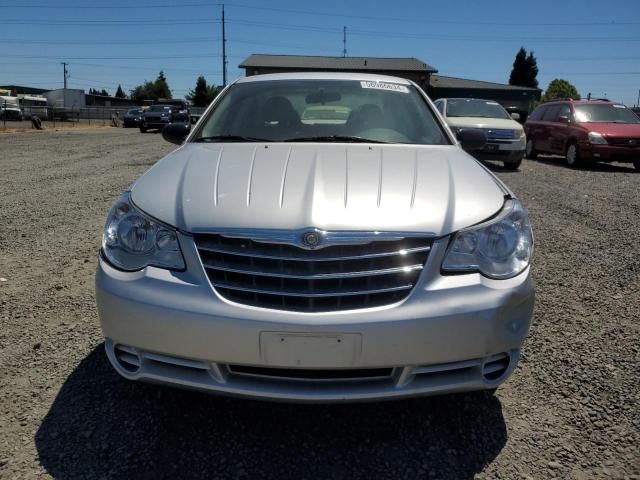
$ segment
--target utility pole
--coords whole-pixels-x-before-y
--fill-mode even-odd
[[[347,57],[346,40],[346,33],[347,27],[345,26],[343,26],[343,57]]]
[[[227,83],[227,69],[226,50],[226,46],[225,23],[225,19],[224,4],[222,4],[222,65],[223,83],[223,87],[225,87]]]
[[[63,76],[64,80],[63,85],[64,85],[64,89],[67,89],[67,85],[68,71],[67,67],[68,63],[64,62],[60,62],[63,66]]]

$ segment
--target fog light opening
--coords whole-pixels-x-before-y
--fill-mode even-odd
[[[135,348],[123,345],[114,345],[114,356],[120,368],[126,372],[132,374],[138,372],[142,364],[142,360],[139,354]]]
[[[486,359],[482,367],[482,374],[484,379],[489,382],[495,382],[501,379],[505,375],[509,368],[510,362],[510,355],[507,353],[501,353]]]

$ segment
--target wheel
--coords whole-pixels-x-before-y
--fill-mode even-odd
[[[139,129],[141,133],[145,133],[147,132],[147,128],[143,126],[140,126]]]
[[[566,152],[566,159],[568,166],[573,168],[577,168],[580,162],[578,146],[574,143],[568,145]]]
[[[518,170],[521,165],[522,161],[522,159],[520,159],[515,162],[511,162],[505,161],[503,163],[505,169],[514,171]]]
[[[640,160],[637,160],[633,162],[633,164],[635,168],[635,169],[640,171]]]
[[[534,149],[533,138],[532,140],[531,138],[527,140],[526,147],[526,157],[529,159],[536,159],[538,155],[538,152]]]

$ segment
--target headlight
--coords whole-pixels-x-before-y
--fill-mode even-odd
[[[524,130],[517,130],[513,133],[515,133],[514,138],[521,139],[525,138],[525,134]]]
[[[605,138],[599,133],[595,132],[589,132],[588,137],[589,143],[594,144],[607,144],[607,142]]]
[[[442,265],[443,273],[479,272],[486,277],[497,279],[505,279],[515,276],[524,270],[530,263],[533,251],[533,238],[529,219],[526,211],[518,200],[513,199],[507,201],[501,213],[496,217],[487,222],[458,232],[448,250]]]
[[[175,270],[183,270],[185,265],[178,241],[176,231],[151,219],[134,207],[130,200],[129,193],[125,193],[115,203],[108,215],[103,234],[102,250],[108,261],[118,268],[129,271],[139,270],[149,266],[155,266]]]

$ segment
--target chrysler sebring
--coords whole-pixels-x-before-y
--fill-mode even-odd
[[[514,370],[532,317],[534,293],[530,270],[534,242],[527,211],[511,191],[466,151],[483,148],[487,136],[480,130],[461,130],[454,135],[423,91],[415,83],[399,78],[367,74],[293,73],[253,76],[236,81],[220,94],[196,125],[170,124],[163,129],[164,138],[180,146],[140,177],[116,201],[106,219],[96,278],[97,303],[108,358],[117,372],[128,379],[255,398],[318,402],[384,399],[497,388]]]

